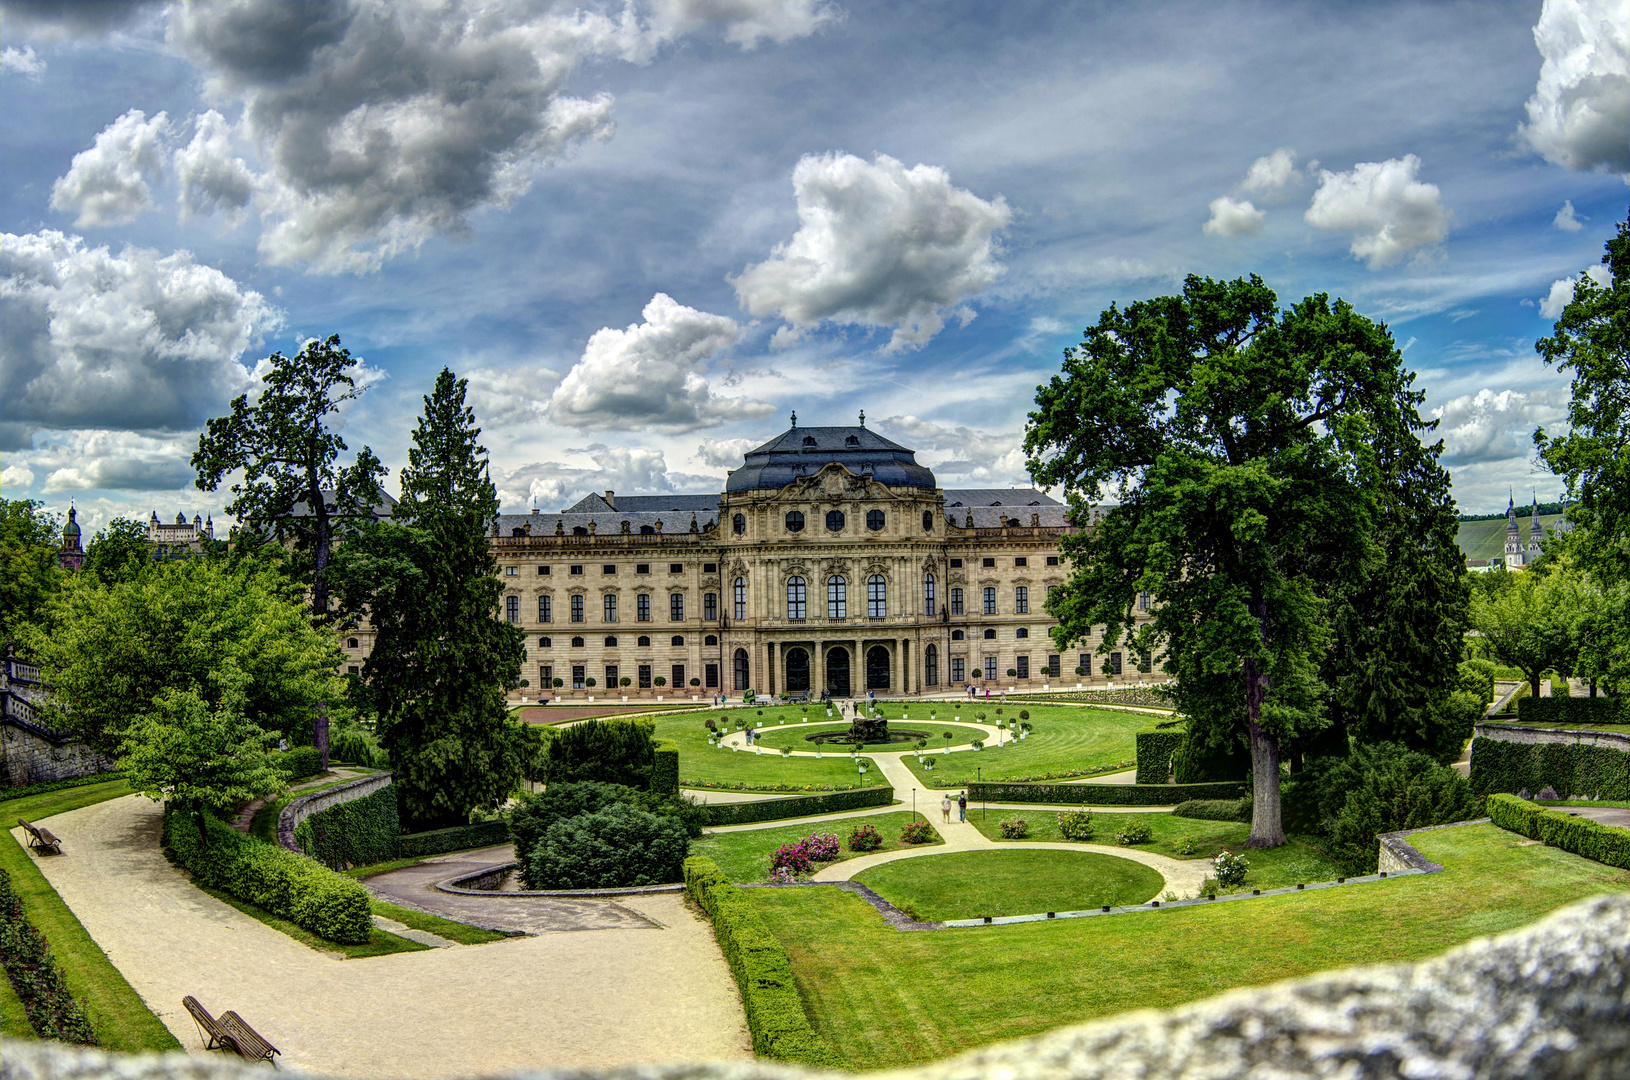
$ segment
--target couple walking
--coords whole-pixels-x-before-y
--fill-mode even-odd
[[[967,805],[966,792],[961,792],[956,799],[956,805],[959,815],[958,820],[965,822]],[[942,798],[942,820],[948,824],[950,820],[950,812],[952,808],[952,799],[948,794]]]

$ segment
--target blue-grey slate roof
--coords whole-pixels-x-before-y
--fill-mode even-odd
[[[777,490],[803,477],[813,475],[835,461],[857,475],[869,476],[890,487],[936,488],[932,471],[916,462],[914,452],[863,427],[794,427],[749,452],[742,466],[731,472],[726,484],[726,491]]]

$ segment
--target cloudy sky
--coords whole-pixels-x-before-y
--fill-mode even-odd
[[[804,424],[867,423],[918,451],[947,487],[1024,482],[1021,432],[1036,387],[1106,305],[1177,290],[1184,275],[1263,275],[1285,304],[1317,291],[1340,295],[1390,325],[1429,395],[1464,509],[1503,509],[1508,487],[1554,497],[1559,484],[1532,465],[1531,431],[1562,416],[1568,384],[1532,351],[1625,213],[1630,162],[1630,27],[1621,0],[1402,4],[894,4],[839,0],[638,0],[634,3],[477,0],[128,4],[0,2],[0,483],[7,497],[78,504],[91,526],[119,514],[219,512],[225,495],[197,492],[187,460],[203,422],[252,385],[258,361],[316,335],[341,334],[370,390],[343,415],[345,438],[399,468],[420,399],[443,364],[468,377],[506,509],[558,508],[584,491],[716,490],[742,451],[784,429],[793,409]]]

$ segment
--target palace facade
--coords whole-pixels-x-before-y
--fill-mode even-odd
[[[1059,502],[1032,488],[942,489],[912,451],[863,426],[793,427],[746,454],[719,494],[591,495],[558,513],[503,514],[494,523],[492,543],[505,587],[500,616],[527,631],[526,687],[514,696],[617,694],[650,698],[745,692],[896,696],[988,684],[1030,686],[1134,674],[1140,665],[1119,653],[1096,656],[1097,636],[1064,653],[1052,642],[1045,600],[1065,579],[1057,543],[1073,527]],[[364,626],[345,640],[353,663],[360,665],[370,636]]]

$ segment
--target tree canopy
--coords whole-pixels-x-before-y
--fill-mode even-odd
[[[104,584],[111,584],[138,576],[152,564],[147,535],[147,527],[141,522],[125,518],[114,518],[85,545],[85,557],[80,571],[95,577]]]
[[[55,516],[37,502],[29,500],[2,500],[0,504],[0,638],[9,639],[19,634],[22,628],[38,620],[57,591],[62,575],[58,560],[60,525]]]
[[[1025,440],[1033,474],[1039,482],[1062,485],[1074,520],[1092,526],[1061,541],[1072,574],[1048,605],[1061,649],[1103,625],[1105,651],[1125,637],[1133,650],[1163,652],[1179,708],[1191,717],[1190,738],[1221,746],[1243,738],[1251,749],[1254,801],[1251,846],[1283,844],[1278,768],[1284,750],[1312,741],[1332,723],[1328,677],[1348,681],[1347,697],[1362,700],[1358,685],[1417,666],[1418,660],[1394,658],[1380,637],[1356,647],[1347,663],[1331,665],[1341,610],[1367,624],[1387,607],[1381,598],[1335,582],[1380,571],[1389,551],[1452,535],[1452,507],[1441,524],[1448,493],[1434,447],[1421,447],[1420,400],[1387,329],[1322,293],[1281,311],[1275,294],[1255,276],[1226,282],[1190,276],[1181,294],[1110,307],[1065,356],[1062,373],[1039,389]],[[1434,627],[1422,647],[1435,671],[1456,658],[1437,656],[1450,635]],[[1155,598],[1151,620],[1139,629],[1134,607],[1142,591]],[[1431,586],[1452,606],[1455,590],[1443,580]],[[1426,559],[1438,577],[1444,563]]]

